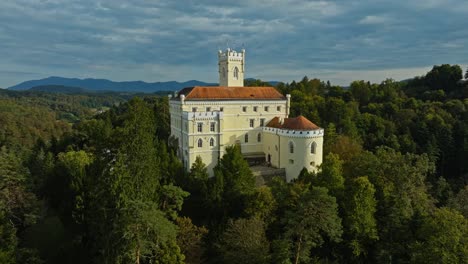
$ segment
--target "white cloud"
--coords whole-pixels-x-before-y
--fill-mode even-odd
[[[367,15],[369,16],[366,16],[359,21],[359,24],[369,25],[370,24],[383,24],[388,22],[390,18],[383,16]]]

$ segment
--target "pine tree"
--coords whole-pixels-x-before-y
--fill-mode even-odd
[[[215,169],[215,177],[214,181],[217,182],[217,178],[222,179],[223,186],[222,187],[222,197],[224,210],[227,210],[229,218],[238,217],[244,212],[248,198],[255,192],[255,179],[248,164],[244,159],[241,153],[239,146],[235,145],[236,146],[226,147],[224,155]]]
[[[344,205],[344,219],[343,224],[345,228],[345,232],[348,241],[348,245],[351,249],[354,256],[358,257],[367,253],[367,249],[374,241],[378,239],[377,230],[377,225],[375,217],[377,202],[374,196],[375,189],[369,181],[367,177],[359,177],[349,181],[346,187]]]

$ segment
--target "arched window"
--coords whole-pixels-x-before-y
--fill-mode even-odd
[[[203,146],[203,141],[200,137],[200,140],[199,138],[197,144],[199,148],[202,148]]]
[[[233,76],[235,80],[238,80],[239,76],[239,69],[236,67],[235,67],[233,72]]]
[[[245,134],[244,139],[245,143],[248,143],[249,139],[248,134]]]
[[[311,145],[310,152],[311,150],[311,154],[315,154],[316,152],[316,146],[317,146],[315,142],[314,141]]]
[[[209,144],[211,148],[212,147],[214,146],[214,138],[210,138]]]
[[[289,144],[289,151],[290,153],[294,153],[294,146],[293,142],[290,141]]]
[[[261,142],[261,133],[258,133],[257,136],[257,142]]]

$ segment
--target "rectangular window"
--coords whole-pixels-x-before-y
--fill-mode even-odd
[[[252,129],[254,126],[254,119],[250,119],[249,121],[249,125]]]
[[[254,106],[253,109],[254,112],[257,112],[258,108],[257,106]]]
[[[269,111],[269,107],[268,106],[264,106],[264,111],[267,112]]]
[[[206,107],[206,112],[211,112],[211,107]]]
[[[195,107],[193,107],[192,110],[192,112],[197,112],[197,108]]]
[[[243,112],[246,112],[247,111],[247,107],[245,106],[243,106],[242,109]]]
[[[222,107],[220,107],[220,111],[223,112],[224,108]]]
[[[289,163],[292,164],[294,164],[294,160],[293,159],[289,159]]]
[[[277,106],[277,111],[281,111],[281,106]]]
[[[263,118],[261,119],[260,120],[260,125],[262,128],[265,124],[265,119]]]
[[[203,123],[197,123],[197,131],[199,132],[203,132]]]
[[[211,132],[215,132],[215,125],[216,123],[215,122],[211,122],[210,125],[210,130]]]

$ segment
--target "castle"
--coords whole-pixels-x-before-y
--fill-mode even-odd
[[[209,174],[213,176],[213,169],[223,155],[226,146],[239,144],[244,158],[254,160],[262,160],[264,164],[276,168],[284,168],[287,181],[297,178],[303,167],[310,171],[316,171],[318,166],[322,163],[322,154],[324,130],[302,116],[289,118],[291,98],[289,94],[285,96],[272,87],[244,87],[245,57],[246,53],[244,49],[239,52],[228,49],[218,52],[219,78],[219,86],[196,86],[183,89],[170,99],[171,135],[177,139],[179,148],[177,153],[188,171],[198,155],[207,166]]]

